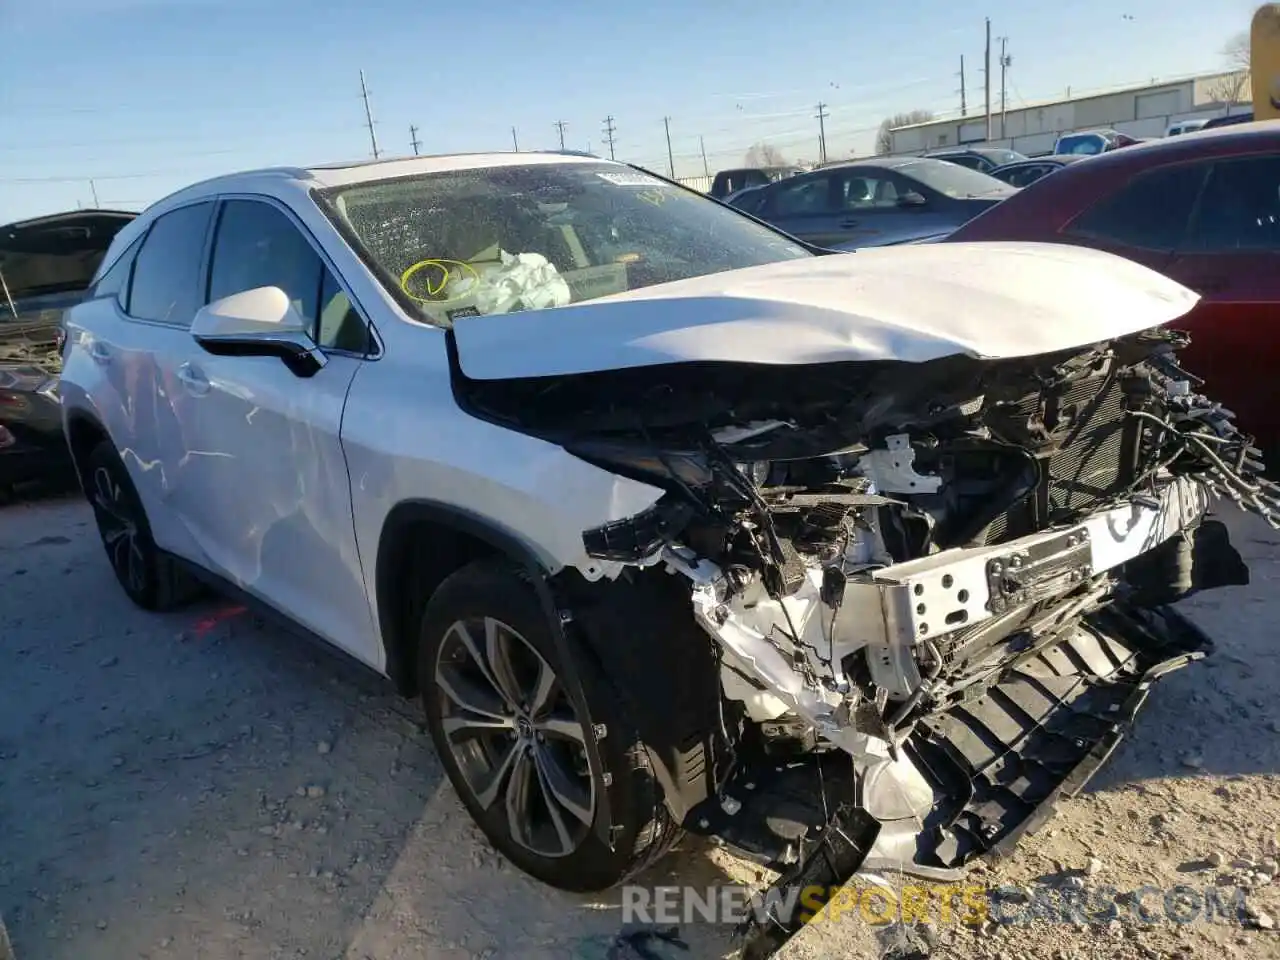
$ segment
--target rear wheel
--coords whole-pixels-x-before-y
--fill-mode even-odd
[[[125,467],[111,442],[104,441],[93,448],[84,465],[84,491],[93,509],[98,528],[110,565],[126,595],[140,608],[155,611],[171,608],[195,596],[199,591],[195,583],[155,546],[144,508]]]
[[[444,766],[463,803],[494,846],[518,867],[547,884],[570,891],[598,891],[614,886],[663,855],[677,835],[652,772],[648,756],[604,676],[589,657],[576,654],[574,667],[581,678],[592,722],[605,725],[605,737],[599,741],[612,822],[617,828],[613,850],[599,839],[595,828],[604,808],[588,768],[584,721],[571,705],[553,637],[533,587],[517,572],[502,562],[479,561],[449,576],[430,599],[421,624],[419,670],[428,725]]]

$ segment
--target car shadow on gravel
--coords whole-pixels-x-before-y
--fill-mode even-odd
[[[86,506],[77,499],[13,504],[0,523],[0,791],[0,906],[19,960],[128,957],[365,958],[515,956],[523,958],[589,956],[619,928],[618,894],[584,897],[560,894],[516,872],[489,847],[449,789],[414,705],[394,695],[383,682],[309,642],[264,625],[223,600],[160,616],[132,608],[112,578]],[[636,882],[708,885],[725,879],[716,858],[702,845],[690,842]],[[690,957],[719,955],[721,932],[693,933]]]

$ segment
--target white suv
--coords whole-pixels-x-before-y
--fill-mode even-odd
[[[118,579],[134,602],[153,610],[191,597],[199,580],[255,600],[422,697],[431,733],[459,796],[496,846],[528,873],[563,888],[598,889],[617,883],[666,849],[681,828],[714,834],[807,882],[839,882],[856,868],[889,862],[934,877],[956,876],[969,859],[1008,844],[1100,763],[1158,672],[1201,655],[1208,641],[1162,605],[1191,589],[1248,578],[1220,524],[1202,520],[1210,487],[1242,494],[1263,490],[1249,445],[1172,360],[1180,336],[1160,328],[1192,307],[1196,295],[1134,263],[1083,248],[1017,244],[925,245],[826,257],[719,203],[633,167],[580,156],[505,153],[251,172],[199,183],[154,205],[118,234],[85,301],[69,311],[61,393],[67,437]]]

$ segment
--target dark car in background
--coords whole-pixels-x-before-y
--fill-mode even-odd
[[[1275,454],[1280,454],[1280,406],[1275,401],[1275,372],[1280,366],[1280,120],[1208,129],[1146,143],[1069,166],[953,232],[946,241],[1045,241],[1083,245],[1115,253],[1150,267],[1200,293],[1203,299],[1178,324],[1191,333],[1192,343],[1183,353],[1187,366],[1208,380],[1208,390],[1238,415],[1239,423]]]
[[[1206,130],[1221,127],[1254,122],[1254,116],[1251,111],[1244,113],[1234,114],[1211,118],[1206,123],[1202,129]]]
[[[829,166],[739,194],[732,199],[732,205],[804,241],[824,248],[842,250],[936,237],[946,233],[1016,192],[1014,188],[985,174],[933,158],[900,157],[850,162]]]
[[[1027,159],[1025,155],[1011,149],[984,147],[947,148],[939,149],[924,154],[925,157],[942,160],[985,173],[990,173],[999,167]]]
[[[788,165],[779,166],[729,169],[717,172],[707,194],[715,199],[723,200],[732,195],[745,189],[765,185],[803,172],[803,167]]]
[[[63,435],[57,389],[61,360],[62,310],[79,302],[114,235],[135,217],[134,213],[102,210],[80,210],[0,225],[0,501],[8,497],[14,487],[30,481],[69,482],[75,477]]]
[[[1064,154],[1032,158],[1026,158],[1020,161],[1012,162],[993,170],[990,175],[1012,186],[1020,188],[1027,186],[1071,164],[1087,158],[1085,154]]]

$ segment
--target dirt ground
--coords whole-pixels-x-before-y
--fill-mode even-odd
[[[134,610],[114,583],[85,506],[75,499],[19,503],[0,509],[0,905],[17,960],[112,960],[116,958],[381,960],[487,958],[640,958],[612,941],[621,926],[616,897],[573,897],[540,886],[504,864],[474,829],[450,790],[411,705],[340,660],[217,603],[161,617]],[[1009,904],[1076,887],[1119,892],[1119,916],[1112,922],[939,924],[927,933],[933,958],[1280,958],[1280,876],[1272,884],[1280,827],[1280,647],[1274,627],[1280,537],[1255,520],[1224,511],[1236,543],[1252,564],[1254,583],[1194,599],[1187,606],[1220,642],[1216,655],[1159,683],[1134,735],[1080,799],[1072,801],[1009,861],[974,874],[974,882],[1015,886]],[[921,957],[902,945],[902,929],[874,930],[853,910],[840,920],[813,924],[789,943],[778,959]],[[687,842],[641,883],[705,885],[758,878],[755,869],[705,845]],[[1162,892],[1180,883],[1195,903],[1205,889],[1247,886],[1248,921],[1169,921]],[[734,947],[726,928],[701,925],[680,929],[689,950],[666,948],[650,956],[723,957]],[[1140,919],[1126,895],[1148,884],[1161,889],[1142,900],[1155,915]]]

